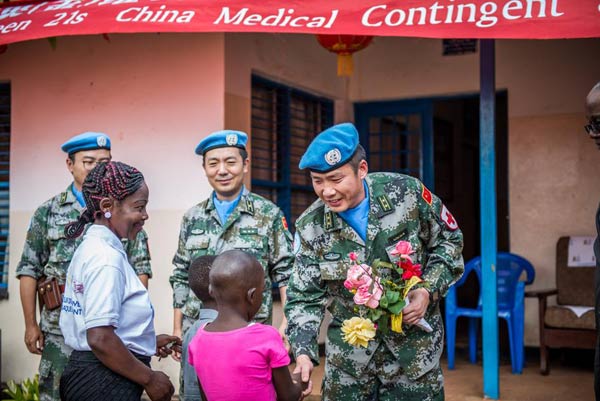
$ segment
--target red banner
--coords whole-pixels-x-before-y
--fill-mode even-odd
[[[374,0],[298,0],[294,1],[258,0],[212,0],[53,0],[45,1],[1,3],[0,12],[0,44],[56,36],[113,33],[156,32],[253,32],[353,34],[383,36],[409,36],[439,38],[527,38],[540,39],[600,37],[600,0],[398,0],[394,1]]]

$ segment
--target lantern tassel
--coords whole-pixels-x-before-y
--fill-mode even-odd
[[[351,76],[353,73],[353,65],[352,54],[337,54],[337,76]]]

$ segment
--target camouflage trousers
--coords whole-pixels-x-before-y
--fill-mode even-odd
[[[367,367],[360,377],[356,377],[348,373],[339,367],[332,364],[326,360],[322,394],[322,399],[326,401],[393,401],[397,400],[408,401],[444,401],[443,375],[438,362],[437,366],[416,380],[410,380],[404,373],[402,368],[393,355],[383,343],[377,349]]]
[[[181,339],[187,332],[194,324],[195,320],[188,316],[183,315],[183,320],[181,326]],[[181,360],[179,370],[179,400],[185,400],[185,395],[183,389],[183,357]]]
[[[72,349],[64,343],[64,336],[47,333],[44,333],[44,346],[39,367],[39,389],[40,401],[60,401],[59,385],[61,376],[68,362]]]

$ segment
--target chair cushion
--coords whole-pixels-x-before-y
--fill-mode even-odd
[[[545,322],[546,326],[558,328],[584,329],[595,330],[595,321],[594,310],[588,311],[578,318],[574,312],[567,308],[556,306],[550,306],[546,309],[545,318]]]
[[[568,267],[568,255],[569,237],[561,237],[557,243],[556,278],[556,283],[558,290],[558,294],[557,303],[562,305],[594,306],[594,284],[595,267]]]

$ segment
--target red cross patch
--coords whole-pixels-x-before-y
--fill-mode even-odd
[[[422,186],[422,197],[431,207],[432,201],[432,195],[430,191],[423,185]]]
[[[442,206],[441,217],[442,219],[450,230],[455,230],[459,227],[458,226],[457,222],[453,216],[446,207],[445,205]]]
[[[284,229],[288,230],[288,225],[285,217],[282,217],[281,219],[283,227],[284,227]]]

